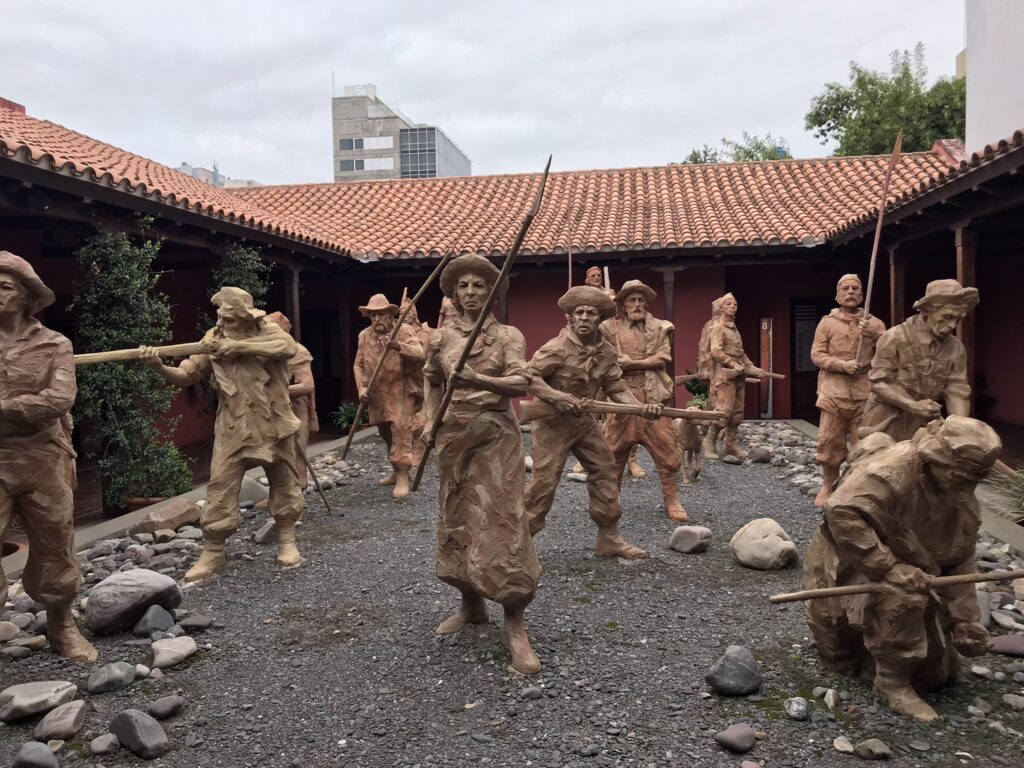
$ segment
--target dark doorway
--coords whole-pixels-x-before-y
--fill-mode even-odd
[[[820,414],[815,406],[818,370],[811,360],[811,348],[817,324],[834,306],[834,300],[812,298],[806,299],[792,299],[791,304],[791,355],[790,368],[792,380],[791,385],[791,410],[792,418],[804,419],[816,424]]]

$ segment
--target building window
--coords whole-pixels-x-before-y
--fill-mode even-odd
[[[393,149],[394,143],[392,136],[378,136],[374,137],[350,138],[339,140],[339,145],[340,151],[355,151],[377,149]]]
[[[340,171],[345,172],[360,171],[364,170],[364,160],[360,159],[355,160],[340,160]]]
[[[394,170],[394,157],[386,157],[384,158],[366,158],[365,161],[357,161],[364,163],[364,169],[368,171],[373,170]]]

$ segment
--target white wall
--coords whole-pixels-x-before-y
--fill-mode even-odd
[[[967,104],[965,147],[968,153],[979,151],[987,145],[1011,136],[1015,130],[1024,129],[1024,59],[1024,0],[966,0]]]

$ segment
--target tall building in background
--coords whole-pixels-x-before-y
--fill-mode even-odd
[[[202,167],[198,167],[184,162],[176,169],[180,172],[216,187],[223,188],[246,188],[264,186],[261,182],[250,179],[234,179],[221,174],[215,161],[212,170]]]
[[[439,127],[414,123],[396,107],[386,105],[377,98],[376,87],[372,84],[356,86],[345,86],[345,96],[332,98],[333,142],[333,175],[335,181],[374,179],[418,178],[472,175],[471,161]]]
[[[968,154],[982,150],[986,144],[1010,137],[1015,131],[1024,127],[1024,101],[1018,76],[1007,76],[1013,72],[1020,72],[1024,65],[1024,4],[1017,0],[967,0],[965,5],[966,49],[957,59],[957,74],[967,76],[965,148]]]

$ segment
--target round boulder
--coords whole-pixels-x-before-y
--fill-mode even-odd
[[[730,542],[730,547],[736,560],[746,567],[762,570],[776,570],[785,568],[798,560],[798,556],[796,546],[778,522],[770,518],[759,518],[748,523],[736,532]]]

